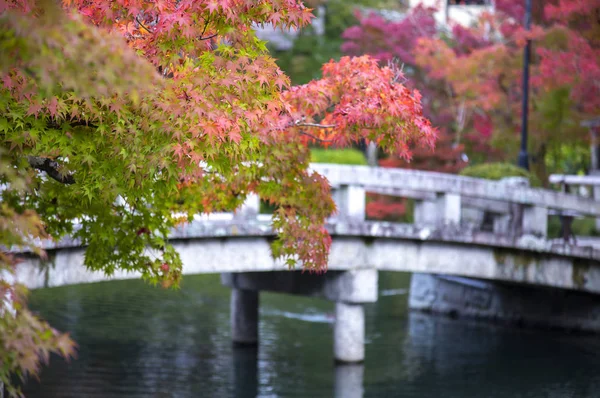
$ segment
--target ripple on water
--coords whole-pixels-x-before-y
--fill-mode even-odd
[[[600,390],[600,345],[598,339],[509,329],[406,312],[408,279],[383,274],[380,278],[383,293],[378,303],[366,306],[367,359],[363,367],[343,369],[336,374],[332,362],[332,340],[333,304],[319,299],[261,293],[260,349],[233,349],[230,342],[229,321],[229,290],[221,286],[218,276],[187,276],[180,291],[170,291],[149,287],[138,281],[121,281],[39,290],[32,293],[31,306],[58,328],[70,331],[80,345],[78,359],[68,364],[55,357],[41,375],[41,382],[32,381],[25,387],[26,397],[209,397],[330,397],[342,392],[349,397],[462,397],[597,397]],[[362,384],[365,393],[358,393]]]

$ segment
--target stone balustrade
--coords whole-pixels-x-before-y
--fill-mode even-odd
[[[359,166],[346,166],[323,164],[313,164],[312,169],[328,178],[333,189],[339,212],[338,218],[345,220],[364,220],[365,206],[365,192],[370,192],[413,199],[416,203],[414,215],[414,224],[420,227],[442,228],[453,225],[463,225],[475,219],[475,228],[481,228],[484,214],[492,217],[492,232],[497,236],[507,237],[516,240],[523,236],[532,236],[543,239],[547,236],[548,216],[555,214],[576,213],[600,218],[600,201],[560,192],[531,188],[526,178],[512,177],[496,181],[431,172],[402,169],[388,169]]]

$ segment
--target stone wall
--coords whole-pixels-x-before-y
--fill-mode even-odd
[[[412,277],[409,300],[409,307],[414,310],[427,311],[454,316],[467,317],[490,320],[513,325],[542,328],[553,328],[592,332],[600,332],[600,296],[573,291],[487,281],[447,276],[415,273]]]

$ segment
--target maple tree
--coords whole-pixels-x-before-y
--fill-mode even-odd
[[[2,291],[11,295],[2,301],[0,316],[2,330],[28,330],[26,345],[10,334],[1,334],[0,347],[3,362],[0,380],[10,386],[10,373],[23,377],[35,373],[50,351],[71,355],[73,342],[26,312],[11,276],[19,260],[6,249],[29,247],[42,255],[35,238],[60,239],[68,234],[86,247],[85,266],[111,274],[117,269],[139,272],[149,282],[176,287],[181,277],[181,259],[168,241],[170,229],[202,213],[236,210],[251,192],[275,206],[272,225],[278,236],[272,246],[273,255],[315,271],[325,271],[331,240],[323,224],[335,210],[327,180],[308,169],[310,142],[327,142],[340,147],[363,139],[377,142],[383,149],[409,157],[413,146],[433,146],[437,134],[422,111],[420,93],[405,87],[402,72],[394,67],[381,67],[370,57],[345,58],[323,65],[322,78],[294,88],[251,29],[257,24],[271,24],[280,28],[300,27],[311,19],[311,11],[297,0],[64,0],[61,8],[51,0],[21,0],[0,3],[0,79],[0,108],[2,224],[0,243],[5,249],[0,259]],[[10,394],[19,393],[12,385]]]
[[[420,66],[429,68],[431,74],[449,83],[457,99],[464,102],[475,128],[489,135],[492,145],[504,152],[505,156],[514,158],[519,140],[522,88],[522,62],[523,47],[527,39],[533,40],[533,56],[531,68],[531,105],[529,111],[530,150],[533,168],[540,180],[547,181],[549,159],[561,156],[565,147],[576,148],[588,145],[588,134],[579,122],[600,112],[599,93],[600,52],[596,17],[600,11],[600,1],[583,2],[561,1],[549,2],[534,9],[534,22],[531,32],[525,31],[521,24],[524,9],[513,2],[503,0],[496,3],[496,12],[482,15],[474,28],[460,28],[480,44],[459,52],[438,38],[419,40],[417,62]]]
[[[582,2],[559,0],[534,4],[532,29],[530,34],[523,29],[524,3],[507,0],[497,0],[493,13],[484,13],[469,27],[450,22],[446,30],[436,27],[432,8],[416,7],[400,22],[390,22],[374,15],[362,16],[359,25],[346,30],[344,49],[349,54],[369,53],[384,61],[395,57],[405,65],[411,83],[425,95],[424,112],[455,144],[463,144],[470,159],[475,162],[516,158],[520,138],[523,47],[527,38],[533,39],[533,55],[531,71],[530,132],[530,150],[534,170],[542,181],[547,181],[548,167],[559,167],[579,160],[581,152],[587,150],[588,133],[578,123],[599,113],[598,86],[600,65],[598,15],[600,8],[598,0]],[[570,161],[559,161],[566,156],[576,156]],[[446,147],[440,143],[438,151]]]
[[[303,84],[313,79],[321,78],[320,69],[322,64],[332,59],[339,60],[343,54],[340,48],[343,42],[342,33],[349,27],[358,23],[354,12],[361,9],[380,9],[391,10],[406,9],[405,5],[399,2],[391,0],[306,0],[306,5],[314,9],[317,19],[321,19],[318,23],[319,28],[314,27],[315,22],[300,29],[293,39],[293,43],[291,48],[284,50],[271,46],[271,52],[277,60],[277,64],[290,77],[292,84]]]
[[[439,31],[434,18],[435,8],[419,5],[407,11],[406,15],[401,21],[389,21],[379,14],[374,12],[362,14],[357,13],[358,24],[347,29],[342,36],[345,40],[341,48],[346,54],[357,55],[367,53],[379,60],[382,65],[394,64],[401,65],[408,78],[405,83],[412,88],[417,88],[424,96],[423,106],[425,114],[435,126],[439,126],[439,136],[433,151],[428,148],[415,148],[410,159],[406,159],[400,154],[391,153],[378,161],[380,167],[406,168],[453,173],[457,172],[467,165],[463,155],[465,147],[457,137],[457,132],[463,129],[460,105],[454,101],[450,90],[444,82],[431,77],[425,69],[416,65],[415,52],[419,38],[438,37]],[[393,220],[402,220],[411,204],[406,199],[369,193],[367,204],[367,214],[371,219]]]

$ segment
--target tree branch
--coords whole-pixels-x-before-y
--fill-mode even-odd
[[[153,33],[137,18],[139,17],[135,17],[135,19],[141,27],[142,27],[149,33]]]
[[[334,124],[329,124],[325,125],[316,123],[310,123],[306,122],[296,121],[294,124],[294,126],[299,127],[307,127],[326,128],[333,128],[337,126]]]
[[[72,127],[89,127],[94,129],[99,127],[98,126],[92,123],[82,120],[76,120],[72,121],[65,121]],[[52,119],[47,122],[47,126],[50,128],[59,129],[61,129],[61,124],[57,123],[54,119]]]
[[[208,40],[217,36],[217,33],[210,35],[206,37],[199,37],[199,40]]]
[[[28,162],[34,169],[46,172],[51,178],[61,183],[68,185],[74,184],[75,182],[73,175],[69,174],[64,174],[59,171],[59,163],[48,158],[32,156],[27,156]]]
[[[199,40],[208,40],[212,38],[217,36],[217,33],[210,35],[206,37],[203,37],[205,33],[210,22],[210,16],[209,16],[205,23],[204,27],[201,34],[200,35]]]
[[[328,140],[322,139],[309,133],[302,131],[300,131],[300,134],[307,136],[322,143],[333,143],[333,140]]]

